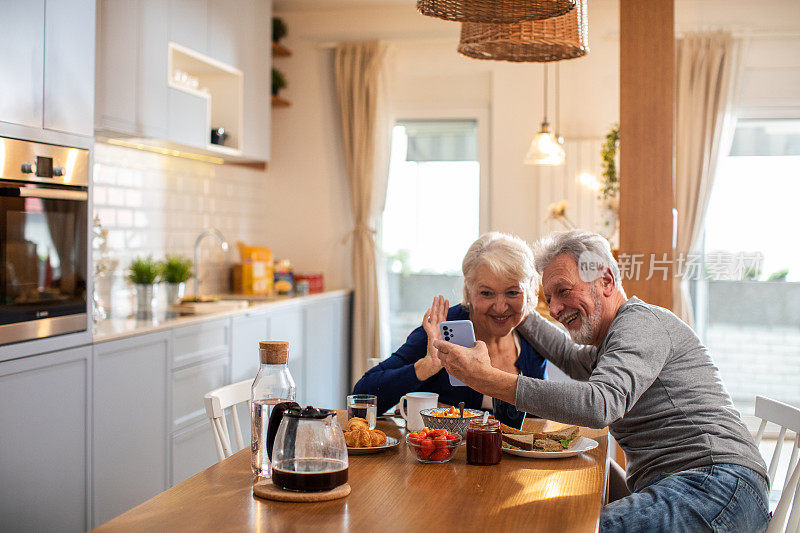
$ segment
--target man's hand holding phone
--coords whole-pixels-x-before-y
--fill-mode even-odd
[[[474,347],[476,342],[473,326],[471,320],[457,320],[455,321],[445,321],[440,324],[440,331],[441,339],[462,346],[469,348]],[[463,382],[451,375],[448,377],[452,386],[466,386]]]

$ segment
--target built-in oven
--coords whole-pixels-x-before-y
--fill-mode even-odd
[[[89,150],[4,138],[0,138],[0,345],[87,330],[87,290],[88,260],[87,248],[88,218]]]

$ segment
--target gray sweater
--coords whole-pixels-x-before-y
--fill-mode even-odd
[[[632,297],[619,310],[599,348],[576,345],[565,332],[533,312],[517,330],[543,355],[578,382],[549,381],[519,376],[516,391],[516,407],[550,420],[596,428],[608,427],[626,455],[629,487],[634,491],[655,476],[705,465],[731,463],[746,466],[767,477],[765,464],[749,432],[742,422],[706,349],[692,329],[669,311]]]

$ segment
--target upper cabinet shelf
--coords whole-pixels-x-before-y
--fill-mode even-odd
[[[205,117],[205,125],[202,129],[207,138],[204,149],[236,155],[241,154],[242,140],[243,104],[243,72],[238,69],[170,41],[168,45],[168,60],[169,76],[167,83],[169,87],[193,96],[197,110],[196,116]],[[223,128],[226,136],[222,143],[211,144],[211,129]]]

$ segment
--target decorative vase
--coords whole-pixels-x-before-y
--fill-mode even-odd
[[[180,303],[181,299],[185,296],[185,282],[181,282],[179,283],[166,283],[166,297],[168,305],[176,304]]]
[[[155,293],[153,284],[135,284],[137,309],[136,316],[138,318],[152,318],[155,305]]]

